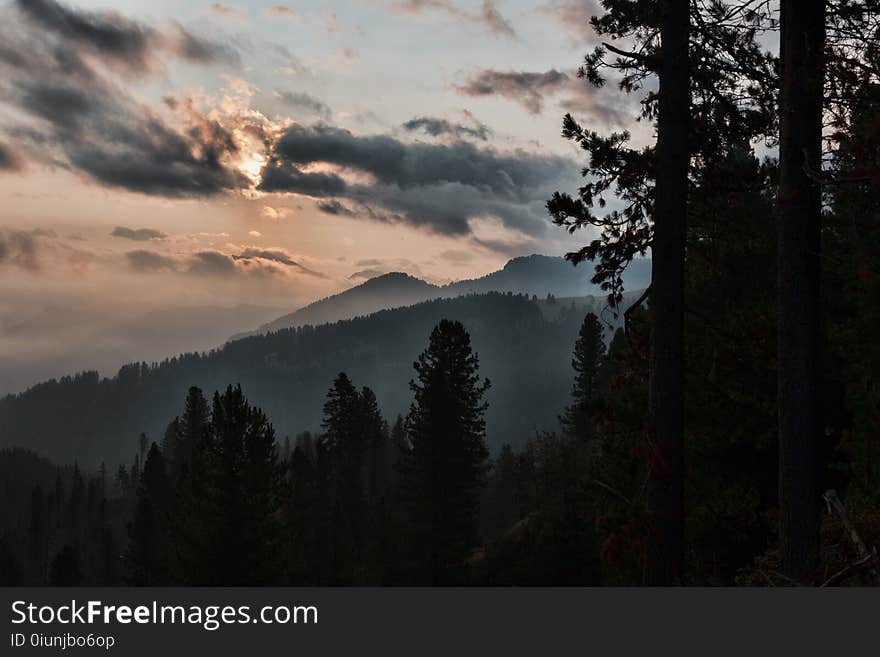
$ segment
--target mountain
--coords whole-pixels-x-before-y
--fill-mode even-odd
[[[599,287],[591,282],[595,267],[589,264],[583,264],[576,267],[563,258],[540,255],[531,255],[510,259],[502,269],[479,278],[452,283],[444,287],[443,292],[451,296],[472,293],[481,293],[495,291],[520,293],[545,297],[549,294],[558,297],[578,297],[586,295],[600,296],[604,293]],[[632,262],[624,276],[626,290],[643,289],[650,283],[651,271],[650,260],[640,259]]]
[[[260,333],[307,325],[315,326],[344,319],[367,315],[382,309],[407,306],[430,299],[439,297],[441,288],[401,272],[392,272],[370,279],[363,283],[348,290],[312,303],[294,312],[283,316],[259,327],[255,333]],[[235,337],[243,337],[247,334],[242,334]]]
[[[602,296],[603,292],[590,281],[595,269],[589,265],[573,266],[563,258],[539,255],[512,258],[502,269],[479,278],[459,281],[443,286],[437,286],[404,273],[396,272],[378,276],[338,294],[322,299],[261,326],[254,331],[233,336],[233,340],[248,336],[307,325],[316,325],[361,316],[384,309],[403,307],[426,300],[492,292],[510,292],[543,298],[549,294],[558,297]],[[624,276],[625,287],[629,290],[646,288],[650,281],[651,261],[640,259],[632,262]]]
[[[491,293],[430,300],[407,307],[315,327],[307,326],[239,339],[211,352],[181,355],[153,365],[143,363],[124,366],[114,378],[100,378],[96,371],[42,383],[21,394],[0,399],[0,447],[23,446],[61,463],[76,460],[85,468],[131,461],[140,432],[159,442],[169,421],[181,413],[188,386],[197,385],[207,394],[239,382],[252,403],[263,408],[276,427],[279,439],[305,430],[320,431],[323,404],[328,387],[339,371],[346,371],[356,385],[372,387],[388,421],[406,412],[413,397],[408,384],[414,375],[413,362],[426,347],[432,328],[443,318],[463,321],[480,359],[480,374],[493,382],[488,394],[487,433],[493,452],[504,443],[522,445],[535,431],[556,428],[559,414],[568,402],[572,383],[571,353],[585,313],[594,312],[610,323],[609,330],[620,321],[605,310],[605,297],[582,297],[574,299],[542,298],[510,293]]]
[[[0,308],[0,396],[21,391],[41,381],[85,369],[94,369],[106,374],[114,373],[123,365],[137,358],[151,362],[175,353],[209,349],[223,343],[232,334],[247,330],[280,314],[284,307],[237,304],[233,306],[205,305],[177,305],[138,307],[133,303],[123,303],[109,313],[97,304],[78,304],[74,299],[48,304],[36,304],[25,313],[9,313],[7,308]]]

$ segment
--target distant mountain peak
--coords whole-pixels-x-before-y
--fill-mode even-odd
[[[400,282],[410,282],[430,287],[436,287],[425,281],[410,274],[405,272],[396,271],[382,274],[372,277],[361,283],[359,287],[389,283]]]
[[[562,257],[532,254],[510,259],[502,269],[478,278],[462,280],[442,286],[437,286],[404,272],[389,272],[374,276],[344,291],[314,302],[296,311],[262,326],[253,333],[263,333],[310,324],[317,325],[370,314],[383,309],[402,307],[441,297],[453,297],[467,294],[491,292],[512,292],[545,297],[549,294],[561,298],[605,294],[590,281],[595,270],[591,264],[574,267]],[[635,261],[627,277],[627,289],[645,288],[650,280],[650,260]]]

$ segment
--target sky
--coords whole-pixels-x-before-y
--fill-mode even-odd
[[[577,65],[597,41],[588,24],[595,0],[339,0],[296,2],[87,1],[1,0],[0,19],[0,394],[18,391],[43,379],[92,368],[111,375],[121,364],[219,345],[226,337],[383,272],[404,271],[438,284],[498,270],[512,256],[534,253],[562,255],[591,236],[570,236],[549,222],[543,205],[553,191],[578,188],[579,152],[558,135],[565,111],[599,132],[633,127],[634,108],[611,86],[597,92],[575,77]]]

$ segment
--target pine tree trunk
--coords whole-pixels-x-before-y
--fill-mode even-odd
[[[780,164],[778,250],[778,391],[780,546],[783,573],[795,579],[802,580],[815,565],[818,554],[818,529],[820,502],[818,455],[821,423],[819,391],[820,369],[819,264],[821,209],[821,189],[808,172],[820,170],[822,125],[824,22],[825,0],[783,0],[781,7],[781,33],[782,85],[780,107]]]
[[[659,73],[659,113],[657,127],[656,165],[656,203],[652,252],[653,264],[650,306],[652,315],[650,390],[650,441],[653,446],[647,494],[647,511],[653,524],[646,557],[646,583],[653,585],[677,584],[682,582],[684,515],[683,486],[684,473],[683,442],[684,353],[683,347],[684,272],[689,153],[687,139],[690,105],[688,52],[689,0],[664,0],[665,13],[661,27],[662,57]]]

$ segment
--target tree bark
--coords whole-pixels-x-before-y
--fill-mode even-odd
[[[820,368],[819,264],[821,212],[821,188],[809,171],[821,170],[823,78],[825,0],[783,0],[781,4],[781,39],[782,83],[779,115],[780,119],[778,225],[778,336],[779,524],[781,571],[796,581],[803,581],[816,565],[819,545],[818,531],[821,493],[819,486],[819,448],[821,421],[819,390]]]
[[[665,0],[661,31],[661,60],[659,70],[659,111],[657,125],[655,206],[650,307],[652,318],[650,386],[650,412],[649,439],[652,449],[647,495],[647,511],[652,526],[646,553],[645,580],[648,585],[681,584],[683,579],[684,513],[683,485],[684,475],[683,439],[684,361],[683,337],[685,244],[689,157],[688,136],[690,93],[688,42],[690,18],[688,0]]]

